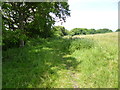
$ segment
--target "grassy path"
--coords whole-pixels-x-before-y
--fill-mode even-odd
[[[117,88],[118,86],[118,50],[117,33],[108,33],[110,34],[92,35],[92,37],[88,35],[83,37],[89,39],[85,41],[84,40],[83,38],[81,43],[81,39],[77,41],[66,39],[38,39],[32,40],[29,42],[27,44],[24,48],[20,48],[10,49],[6,51],[3,52],[3,87],[6,88],[11,88],[9,87],[16,88],[68,88]],[[84,47],[89,47],[89,45],[91,41],[90,40],[94,41],[95,43],[94,47],[90,48],[86,48]],[[78,36],[78,38],[81,37],[82,36]],[[76,49],[79,48],[80,46],[80,49]],[[69,51],[72,50],[72,52]],[[79,47],[76,46],[78,45]]]

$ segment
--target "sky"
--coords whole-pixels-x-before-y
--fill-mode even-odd
[[[117,30],[118,26],[118,4],[119,0],[68,0],[68,4],[70,5],[69,9],[71,10],[71,17],[67,18],[65,23],[64,23],[61,25],[61,23],[57,23],[55,24],[56,26],[59,25],[64,26],[66,29],[70,30],[74,28],[85,28],[92,29],[90,28],[99,29],[106,28],[110,29],[114,31]]]

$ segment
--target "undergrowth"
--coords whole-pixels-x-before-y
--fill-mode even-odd
[[[52,39],[43,39],[39,38],[37,39],[32,39],[26,43],[25,47],[21,48],[16,48],[8,49],[7,51],[3,51],[3,83],[2,81],[3,88],[77,88],[117,88],[118,86],[118,61],[117,63],[118,57],[117,55],[118,51],[116,38],[116,34],[108,35],[105,38],[104,34],[101,36],[96,36],[92,38],[69,39],[61,39],[63,38],[56,39],[50,38]],[[110,38],[113,37],[113,39]]]
[[[73,52],[77,50],[85,49],[89,49],[94,47],[94,42],[96,42],[91,39],[84,38],[80,38],[78,39],[74,39],[72,40],[69,50],[70,48],[70,52]]]

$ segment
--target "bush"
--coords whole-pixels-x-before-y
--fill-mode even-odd
[[[71,43],[70,48],[70,52],[74,52],[76,50],[85,49],[89,49],[93,47],[94,47],[94,41],[90,39],[82,38],[78,39],[74,39]]]
[[[64,28],[66,27],[60,26],[54,26],[52,30],[55,37],[56,36],[61,37],[67,35],[68,35],[69,31]]]
[[[27,40],[27,38],[25,34],[21,34],[21,31],[19,30],[13,31],[7,30],[3,30],[2,41],[3,39],[2,46],[3,50],[5,50],[9,48],[18,47],[19,47],[20,41],[21,40],[27,41],[25,40]]]

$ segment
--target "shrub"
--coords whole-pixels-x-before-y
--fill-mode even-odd
[[[68,35],[69,31],[64,28],[66,27],[60,26],[54,26],[52,30],[55,37],[56,36],[60,37],[63,36]]]
[[[25,34],[21,34],[21,31],[19,30],[13,31],[7,30],[3,30],[3,32],[2,37],[3,35],[2,40],[3,40],[2,45],[3,50],[5,50],[9,48],[18,47],[19,47],[20,41],[21,40],[27,41],[25,40],[27,40],[27,36]]]

